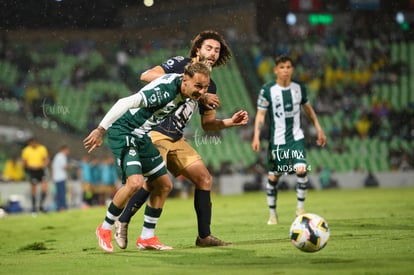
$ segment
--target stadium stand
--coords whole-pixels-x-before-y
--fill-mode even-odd
[[[398,163],[401,163],[401,156],[408,154],[412,164],[414,143],[411,134],[407,134],[408,129],[412,129],[414,97],[413,90],[414,60],[414,47],[412,41],[394,41],[388,38],[381,41],[376,38],[370,38],[355,40],[351,42],[354,47],[350,48],[346,46],[345,39],[339,40],[336,45],[329,45],[308,39],[304,41],[300,51],[292,44],[289,54],[296,59],[296,78],[309,86],[309,96],[319,115],[321,125],[329,135],[327,150],[323,149],[318,149],[310,145],[308,152],[309,163],[314,164],[318,167],[327,167],[334,171],[341,172],[351,171],[355,169],[374,172],[394,170],[398,170]],[[250,54],[255,62],[258,75],[265,82],[273,79],[271,55],[266,54],[266,49],[261,49],[259,44],[251,45]],[[362,137],[359,131],[358,124],[364,115],[368,117],[367,135]],[[306,76],[306,67],[314,68],[315,72],[312,77]],[[365,55],[361,55],[362,49],[354,46],[358,43],[364,49]],[[316,55],[317,49],[324,54]]]
[[[408,154],[412,165],[414,142],[410,132],[413,128],[414,82],[414,42],[402,39],[385,38],[381,35],[376,37],[351,38],[345,34],[333,40],[308,38],[294,40],[285,48],[296,61],[296,78],[308,85],[310,99],[319,115],[321,124],[329,136],[327,149],[316,148],[312,139],[307,142],[309,163],[315,168],[328,167],[338,172],[344,172],[356,169],[379,171],[397,170],[401,161],[401,155]],[[38,42],[27,51],[23,41],[10,47],[8,57],[0,61],[0,79],[2,96],[0,102],[0,109],[9,113],[17,114],[23,110],[29,119],[56,129],[68,129],[81,135],[85,134],[102,116],[117,97],[124,96],[139,89],[143,84],[139,82],[138,76],[142,71],[155,65],[174,55],[187,55],[187,50],[179,49],[160,39],[150,45],[140,45],[130,48],[117,42],[107,43],[99,48],[92,39],[56,43],[44,43]],[[274,78],[272,70],[274,53],[263,48],[264,43],[238,43],[234,41],[231,46],[238,53],[226,67],[213,70],[212,76],[217,84],[223,107],[217,110],[218,117],[227,117],[237,109],[246,109],[254,121],[255,105],[259,83],[264,83]],[[187,138],[197,149],[209,165],[216,169],[221,169],[222,165],[231,162],[235,169],[242,169],[256,163],[258,156],[250,149],[251,135],[251,125],[245,129],[228,129],[222,132],[209,134],[202,132],[199,119],[195,116],[187,130]],[[366,136],[361,136],[355,128],[364,114],[368,115],[369,129]],[[32,98],[27,99],[27,87],[33,85]],[[304,121],[305,130],[312,138],[312,128]],[[33,99],[43,108],[33,109]],[[43,101],[49,91],[51,101]],[[246,84],[245,76],[255,79]]]

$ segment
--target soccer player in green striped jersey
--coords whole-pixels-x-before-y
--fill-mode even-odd
[[[260,135],[265,123],[265,116],[269,110],[269,142],[267,158],[268,166],[268,182],[266,186],[267,200],[270,213],[268,224],[277,224],[277,185],[279,180],[282,175],[295,173],[297,177],[296,191],[297,195],[297,203],[296,216],[305,213],[304,204],[307,192],[308,183],[307,172],[311,170],[311,166],[306,163],[306,158],[304,140],[304,134],[300,122],[300,114],[301,108],[317,130],[317,145],[324,147],[326,143],[326,137],[315,112],[308,100],[305,86],[302,85],[292,80],[294,68],[291,58],[285,55],[276,57],[275,62],[274,71],[276,79],[262,86],[257,102],[257,109],[254,126],[254,134],[252,142],[252,149],[257,152],[260,150]]]
[[[154,186],[156,190],[163,189],[172,190],[172,184],[163,160],[159,152],[152,142],[148,133],[181,106],[189,102],[196,104],[199,99],[206,94],[210,81],[210,67],[202,63],[190,63],[184,70],[184,74],[167,74],[158,78],[145,86],[135,94],[118,100],[111,108],[96,128],[83,141],[85,148],[90,152],[102,145],[103,133],[108,132],[109,146],[116,160],[116,166],[123,185],[116,193],[108,208],[103,222],[96,230],[100,248],[106,252],[113,252],[112,239],[112,229],[114,222],[118,219],[129,200],[143,185],[146,179]],[[167,250],[173,248],[161,244],[155,234],[156,224],[161,214],[164,203],[161,192],[154,192],[150,198],[144,216],[144,224],[138,244],[140,249],[148,249]]]

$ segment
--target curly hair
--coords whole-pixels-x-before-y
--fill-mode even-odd
[[[197,56],[197,50],[200,49],[204,41],[208,39],[212,39],[218,41],[220,44],[220,52],[219,57],[213,67],[225,65],[230,59],[231,57],[231,52],[229,47],[224,39],[218,32],[210,30],[206,30],[199,33],[191,42],[190,57],[193,58]]]

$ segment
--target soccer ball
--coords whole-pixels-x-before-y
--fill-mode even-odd
[[[327,222],[321,217],[315,214],[303,214],[296,217],[290,228],[290,238],[293,245],[302,251],[307,252],[316,252],[320,250],[326,246],[328,240],[330,235],[330,231]]]
[[[7,212],[2,208],[0,208],[0,219],[5,218],[7,216]]]

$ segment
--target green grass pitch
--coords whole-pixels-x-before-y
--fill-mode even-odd
[[[102,207],[39,215],[34,218],[27,214],[12,215],[0,220],[0,274],[238,274],[414,274],[414,187],[310,191],[306,203],[306,211],[318,214],[326,219],[331,231],[330,240],[324,249],[316,253],[304,253],[295,248],[289,241],[289,228],[294,219],[296,199],[293,191],[280,192],[278,201],[279,225],[267,225],[268,211],[264,192],[230,196],[213,195],[213,215],[212,228],[213,234],[227,241],[232,241],[233,245],[228,247],[198,248],[194,245],[197,232],[192,199],[169,199],[157,227],[157,234],[162,242],[175,248],[171,251],[142,251],[135,248],[135,241],[141,231],[143,220],[142,211],[138,212],[131,222],[129,230],[129,247],[125,250],[118,249],[114,241],[115,252],[109,255],[99,249],[95,235],[95,228],[104,218],[106,208]]]

